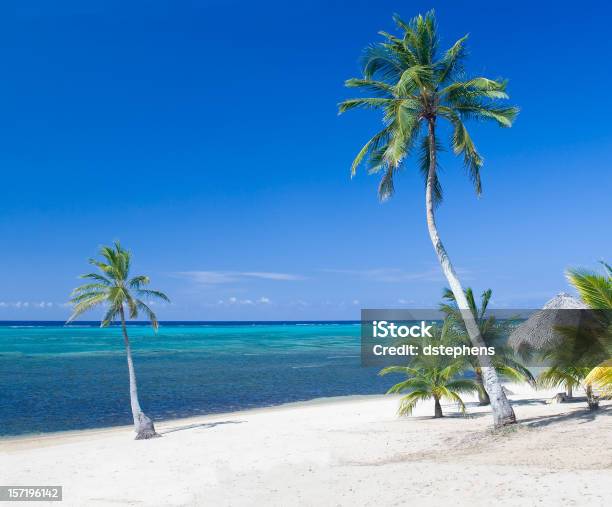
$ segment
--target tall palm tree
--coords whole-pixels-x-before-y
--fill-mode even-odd
[[[507,337],[510,332],[508,326],[498,320],[492,315],[487,315],[488,305],[492,296],[492,289],[487,289],[481,295],[479,308],[472,289],[468,287],[465,291],[465,295],[482,337],[486,345],[495,347],[495,355],[491,360],[494,367],[499,375],[508,378],[521,382],[525,381],[535,386],[535,379],[532,374],[517,358],[512,348],[507,345]],[[440,309],[459,326],[463,337],[469,341],[461,313],[457,305],[454,295],[450,289],[446,288],[443,293],[443,299],[449,302],[440,305]],[[482,369],[477,357],[470,356],[469,361],[475,373],[477,382],[481,387],[478,393],[480,405],[490,405],[490,400],[483,383]]]
[[[444,417],[440,403],[442,399],[457,403],[461,412],[465,413],[465,405],[459,394],[477,391],[481,388],[475,380],[463,377],[462,373],[470,366],[464,357],[454,358],[450,356],[427,355],[420,353],[412,357],[407,366],[392,366],[382,369],[378,374],[382,376],[392,373],[399,373],[404,375],[408,378],[392,386],[386,393],[407,393],[401,400],[398,411],[399,415],[410,415],[419,401],[424,401],[434,398],[434,418]],[[450,319],[446,319],[442,326],[436,326],[433,330],[433,337],[424,337],[418,340],[416,346],[420,350],[427,345],[456,345],[457,343]]]
[[[113,246],[105,246],[100,249],[100,254],[104,260],[90,259],[90,263],[98,268],[101,272],[84,274],[80,277],[91,281],[73,290],[70,302],[73,304],[73,312],[68,321],[69,323],[85,312],[99,306],[105,306],[106,312],[101,323],[101,327],[106,327],[119,318],[121,324],[126,352],[129,375],[131,408],[137,440],[158,437],[152,421],[142,410],[139,403],[137,385],[130,344],[126,324],[126,311],[131,319],[137,318],[140,312],[146,316],[155,331],[159,328],[156,315],[141,298],[156,298],[166,301],[170,301],[164,293],[146,288],[150,281],[149,277],[141,275],[130,278],[131,252],[122,248],[119,242],[115,242]]]
[[[432,10],[424,16],[419,15],[407,24],[395,15],[394,20],[401,34],[397,36],[384,32],[379,33],[386,39],[365,49],[362,78],[348,80],[345,86],[370,92],[374,96],[344,100],[339,106],[340,113],[357,108],[382,110],[384,127],[365,144],[352,163],[352,175],[362,162],[366,161],[371,173],[383,172],[378,191],[381,200],[388,199],[394,192],[394,175],[403,165],[406,158],[416,150],[419,154],[419,168],[425,180],[425,198],[427,225],[432,243],[441,267],[462,312],[471,341],[476,346],[484,346],[483,340],[473,316],[454,268],[442,243],[436,226],[434,210],[443,197],[438,174],[438,154],[443,148],[437,135],[438,121],[448,121],[452,129],[450,143],[455,154],[462,157],[477,194],[481,192],[480,170],[483,160],[476,148],[463,121],[467,119],[490,120],[502,127],[510,127],[518,112],[516,107],[500,106],[495,101],[508,98],[505,81],[494,80],[483,77],[465,78],[462,66],[467,36],[460,39],[443,54],[438,55],[438,38],[434,14]],[[495,370],[485,358],[482,363],[484,385],[490,397],[495,427],[516,423],[515,415],[503,391]]]

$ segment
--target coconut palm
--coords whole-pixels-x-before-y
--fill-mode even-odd
[[[398,411],[399,415],[410,415],[419,401],[434,399],[434,418],[444,417],[440,401],[444,399],[457,403],[461,412],[465,413],[465,405],[459,394],[471,393],[480,389],[479,385],[475,380],[463,377],[462,374],[469,365],[464,357],[453,358],[452,356],[430,355],[424,355],[421,351],[425,345],[456,345],[457,341],[452,329],[452,322],[447,319],[443,326],[437,326],[433,331],[433,338],[425,337],[420,339],[417,346],[419,354],[412,357],[407,366],[392,366],[382,369],[378,374],[382,376],[392,373],[399,373],[405,375],[407,379],[394,385],[388,390],[386,394],[408,392],[401,400]]]
[[[535,379],[532,374],[517,358],[512,348],[507,345],[507,337],[509,333],[509,327],[504,322],[500,322],[492,315],[486,314],[493,290],[487,289],[481,295],[479,308],[472,289],[468,287],[464,292],[471,311],[475,317],[476,323],[486,346],[494,346],[496,355],[491,359],[493,365],[500,376],[512,379],[521,382],[528,382],[535,386]],[[443,299],[449,302],[440,304],[440,310],[453,320],[460,328],[462,337],[469,342],[469,337],[465,328],[465,324],[453,293],[450,289],[446,288],[443,293]],[[481,387],[479,391],[479,399],[480,405],[489,405],[490,401],[483,384],[482,369],[477,357],[469,355],[468,360],[476,376],[476,380]]]
[[[608,359],[612,352],[610,348],[612,341],[612,267],[603,261],[601,261],[605,271],[603,275],[583,270],[568,270],[566,275],[570,283],[575,287],[584,303],[592,309],[597,310],[596,315],[600,320],[605,333],[604,342],[608,347],[608,358],[589,372],[584,379],[586,389],[590,390],[594,386],[602,390],[604,395],[612,395],[612,359]]]
[[[80,277],[91,281],[73,290],[70,302],[73,304],[73,312],[68,321],[69,323],[87,311],[103,305],[106,311],[100,326],[105,328],[118,319],[121,323],[128,364],[131,406],[137,440],[158,437],[152,421],[142,410],[139,403],[137,385],[129,339],[126,324],[126,315],[132,319],[137,318],[140,313],[144,314],[150,322],[154,330],[158,330],[158,321],[156,315],[141,298],[151,299],[156,298],[169,302],[168,297],[161,292],[145,288],[149,283],[149,277],[141,275],[130,277],[131,253],[123,248],[118,241],[112,246],[105,246],[100,249],[100,254],[104,260],[90,259],[90,263],[98,268],[101,272],[84,274]]]
[[[462,157],[477,194],[481,193],[480,171],[483,162],[463,121],[469,119],[492,121],[502,127],[510,127],[519,112],[516,107],[498,105],[497,100],[508,98],[505,81],[480,77],[466,78],[463,68],[467,36],[462,37],[444,53],[438,54],[438,38],[434,14],[432,10],[424,16],[419,15],[407,23],[395,15],[394,20],[400,32],[399,36],[380,31],[384,40],[366,48],[363,60],[363,77],[346,81],[346,86],[369,92],[371,96],[345,100],[339,106],[340,113],[358,108],[382,110],[384,127],[365,144],[354,159],[351,170],[354,175],[359,165],[366,162],[370,173],[383,173],[377,192],[382,201],[387,199],[394,193],[394,177],[409,155],[418,152],[418,166],[425,180],[425,198],[427,225],[432,243],[441,267],[462,312],[471,341],[476,346],[484,346],[483,339],[471,313],[462,287],[436,227],[435,209],[442,199],[442,190],[438,176],[438,154],[443,148],[438,135],[438,123],[444,121],[450,124],[452,131],[450,144],[454,153]],[[515,415],[503,391],[496,371],[484,357],[482,361],[483,381],[491,401],[495,427],[516,423]]]
[[[584,367],[564,365],[554,365],[547,369],[538,376],[538,383],[541,387],[548,388],[552,388],[562,386],[571,391],[577,387],[584,386],[589,409],[597,409],[598,403],[594,395],[591,384],[584,381],[591,370],[591,367]]]

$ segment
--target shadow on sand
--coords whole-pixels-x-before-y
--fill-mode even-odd
[[[612,405],[605,405],[607,406],[602,406],[597,410],[589,410],[587,407],[582,410],[578,410],[561,414],[523,419],[519,422],[528,427],[543,427],[561,422],[575,420],[582,424],[590,422],[599,417],[608,417],[612,415]]]
[[[158,431],[162,435],[174,432],[198,428],[203,428],[207,429],[215,427],[220,425],[233,424],[239,424],[247,422],[241,420],[237,421],[223,421],[207,423],[192,424],[181,426],[174,427],[163,431]]]

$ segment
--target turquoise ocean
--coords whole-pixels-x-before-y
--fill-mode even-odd
[[[132,323],[128,328],[132,344],[141,404],[146,413],[155,420],[161,420],[269,406],[323,397],[362,394],[383,394],[395,379],[378,377],[376,369],[360,367],[360,324],[356,322],[167,322],[161,323],[158,334],[144,324]],[[0,436],[19,435],[131,424],[127,367],[120,327],[101,328],[94,322],[67,326],[59,322],[0,322]]]

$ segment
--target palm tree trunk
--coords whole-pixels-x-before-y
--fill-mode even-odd
[[[484,406],[490,405],[490,399],[484,387],[482,372],[478,369],[476,372],[476,380],[480,388],[478,392],[479,405]]]
[[[462,315],[468,334],[473,345],[479,347],[486,347],[474,317],[470,309],[463,289],[439,236],[435,221],[433,198],[433,188],[436,178],[436,154],[435,119],[430,118],[428,122],[429,147],[430,151],[430,163],[426,186],[426,207],[427,223],[430,237],[443,272],[449,284]],[[513,410],[504,392],[496,372],[487,356],[480,356],[479,360],[481,367],[484,387],[490,398],[495,427],[500,427],[516,423],[516,418]]]
[[[130,400],[136,435],[135,440],[155,438],[161,436],[155,430],[152,420],[144,414],[139,404],[136,377],[132,359],[131,348],[127,332],[125,317],[123,307],[121,307],[120,313],[128,366],[130,387]]]
[[[599,402],[593,393],[591,384],[587,384],[586,387],[586,392],[587,402],[589,410],[595,410],[599,408]]]
[[[566,386],[566,395],[568,399],[572,399],[573,397],[573,388],[571,383],[567,381]]]
[[[439,398],[435,397],[434,396],[435,404],[435,409],[434,418],[442,418],[443,416],[443,414]]]

